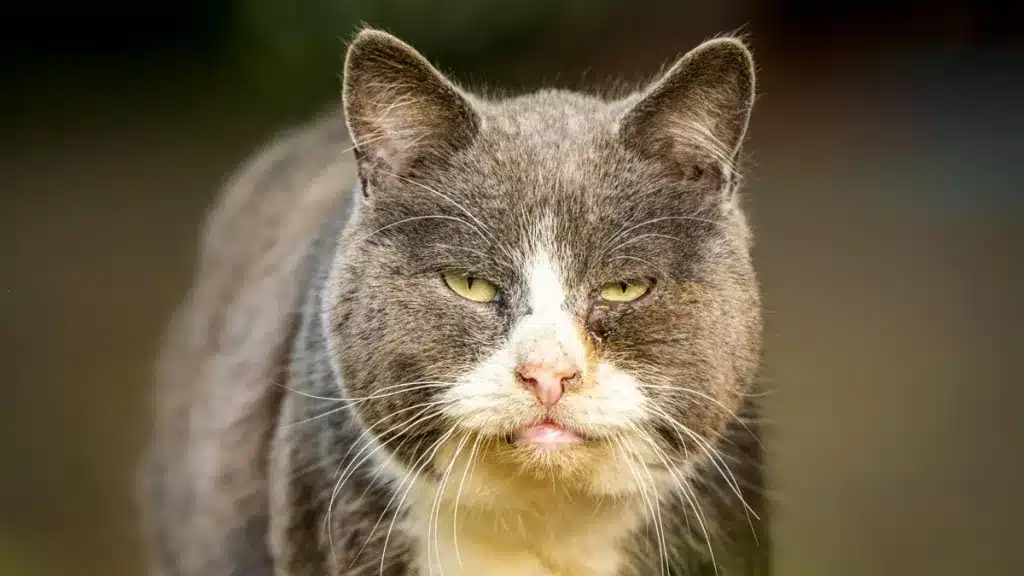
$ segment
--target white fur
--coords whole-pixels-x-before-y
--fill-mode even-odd
[[[515,484],[519,491],[502,491],[501,499],[522,504],[499,513],[466,499],[467,494],[486,494],[489,488],[484,483],[499,481],[481,460],[471,468],[472,474],[463,486],[461,481],[467,460],[464,454],[455,460],[451,480],[445,484],[438,508],[430,510],[440,487],[424,481],[417,486],[407,525],[415,534],[430,537],[420,540],[424,544],[417,550],[422,574],[517,576],[609,576],[621,573],[627,559],[618,545],[624,535],[637,528],[643,508],[625,500],[602,500],[548,490],[550,483],[545,486],[529,483]],[[455,502],[460,485],[462,489],[460,506],[456,509]]]
[[[520,321],[513,334],[513,341],[520,360],[525,363],[540,364],[565,358],[581,369],[585,361],[585,347],[572,317],[567,309],[566,294],[558,264],[546,249],[539,249],[533,259],[528,272],[529,284],[529,297],[531,312]]]

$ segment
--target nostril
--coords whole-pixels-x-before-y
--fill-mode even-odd
[[[517,369],[517,375],[522,382],[526,385],[532,388],[537,385],[537,381],[532,377],[525,374],[521,371]]]
[[[529,366],[525,365],[519,365],[515,371],[519,378],[525,381],[533,380],[532,375],[533,370]]]
[[[530,389],[533,393],[543,404],[550,405],[557,403],[568,387],[574,384],[579,377],[578,371],[575,366],[562,364],[550,365],[528,365],[520,365],[516,370],[517,375],[524,385]]]
[[[544,382],[560,382],[565,383],[576,380],[579,377],[576,369],[564,371],[540,368],[536,369],[529,367],[520,367],[516,371],[519,378],[525,383],[534,386]]]

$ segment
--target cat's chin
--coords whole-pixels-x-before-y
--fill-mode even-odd
[[[558,501],[568,493],[581,497],[631,496],[641,490],[622,453],[623,439],[615,436],[590,435],[568,426],[563,430],[553,429],[548,421],[540,420],[530,426],[519,425],[513,432],[489,434],[476,430],[468,432],[467,436],[446,442],[434,457],[434,469],[438,480],[448,475],[452,502],[458,497],[458,486],[462,486],[461,503],[503,510],[516,502],[531,506],[539,502]],[[398,478],[406,476],[404,469]]]
[[[488,486],[505,486],[500,490],[510,490],[517,493],[521,489],[543,492],[552,488],[557,494],[564,494],[566,490],[580,496],[589,495],[598,497],[627,495],[635,492],[634,478],[623,466],[624,461],[618,456],[619,444],[607,438],[588,436],[566,438],[563,431],[539,430],[520,430],[491,444],[477,455],[477,465],[490,479]],[[534,434],[540,434],[541,439],[532,438]]]

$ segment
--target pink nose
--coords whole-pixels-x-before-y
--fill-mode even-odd
[[[578,376],[578,368],[570,362],[557,362],[550,364],[524,364],[517,367],[517,372],[524,384],[530,388],[542,404],[550,406],[556,404],[564,394],[566,386]]]

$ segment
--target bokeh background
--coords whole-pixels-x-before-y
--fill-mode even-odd
[[[276,132],[338,104],[343,44],[361,20],[387,28],[410,41],[455,77],[471,85],[503,86],[515,91],[550,85],[579,88],[648,77],[662,64],[709,36],[739,28],[750,34],[760,66],[761,95],[750,131],[748,196],[768,314],[765,378],[775,390],[768,400],[773,429],[770,471],[778,501],[774,527],[779,576],[1020,575],[1024,476],[1024,380],[1022,366],[1024,87],[1024,22],[1020,3],[992,1],[630,0],[219,0],[124,4],[95,0],[78,4],[16,2],[0,16],[0,283],[2,392],[0,402],[0,576],[141,574],[141,562],[131,492],[131,470],[149,424],[148,379],[160,331],[189,284],[200,217],[227,173]]]

